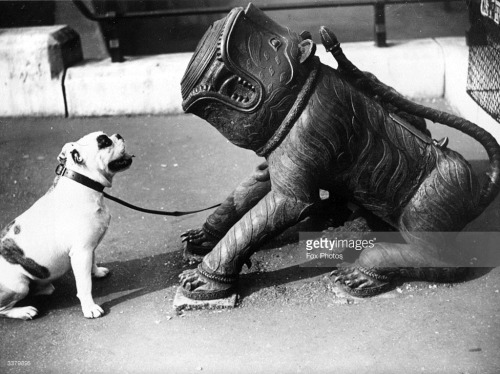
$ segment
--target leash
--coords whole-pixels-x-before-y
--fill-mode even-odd
[[[103,196],[113,201],[131,209],[142,212],[150,214],[169,216],[180,216],[192,214],[208,210],[217,207],[221,205],[220,203],[209,207],[197,210],[189,211],[171,211],[169,212],[165,211],[153,210],[140,207],[131,204],[120,199],[110,195],[103,191]]]
[[[148,209],[136,206],[118,198],[108,194],[104,190],[105,187],[101,184],[85,176],[67,168],[60,163],[55,170],[56,175],[66,177],[75,181],[85,186],[103,194],[104,197],[128,208],[138,211],[150,214],[168,216],[180,216],[192,214],[215,208],[221,205],[220,203],[206,208],[190,211],[164,211]]]

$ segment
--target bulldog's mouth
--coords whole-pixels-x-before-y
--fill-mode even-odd
[[[108,165],[109,170],[113,172],[119,172],[124,170],[131,166],[132,162],[133,155],[125,154],[123,156],[115,160],[111,161]]]

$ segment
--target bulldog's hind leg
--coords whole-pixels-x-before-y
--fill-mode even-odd
[[[16,303],[24,298],[29,293],[29,283],[27,279],[22,279],[20,277],[14,282],[9,282],[9,285],[0,284],[0,317],[4,317],[17,319],[30,320],[34,318],[38,314],[38,310],[34,307],[30,306],[20,307],[15,307]]]
[[[460,157],[442,157],[438,162],[436,169],[430,174],[404,209],[399,220],[399,229],[407,244],[387,243],[378,243],[372,248],[364,249],[356,263],[333,270],[332,275],[347,292],[357,296],[371,296],[386,290],[390,285],[390,280],[394,277],[407,277],[430,281],[456,281],[465,274],[466,269],[458,266],[454,259],[453,246],[456,233],[462,230],[469,221],[476,215],[479,197],[479,185],[468,164]]]
[[[212,250],[219,241],[229,230],[234,225],[270,191],[271,187],[267,161],[257,166],[257,167],[252,175],[237,186],[236,188],[225,200],[207,219],[201,228],[189,230],[181,235],[183,242],[185,242],[184,257],[189,260],[195,262],[201,261],[203,257]]]

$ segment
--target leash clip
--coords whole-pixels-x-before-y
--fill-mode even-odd
[[[56,168],[55,172],[57,176],[58,175],[61,176],[65,173],[66,169],[64,165],[63,164],[59,164]]]

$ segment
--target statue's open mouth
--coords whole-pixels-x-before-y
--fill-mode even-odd
[[[214,99],[235,108],[243,111],[252,109],[258,101],[259,96],[258,92],[259,90],[255,83],[252,83],[249,78],[241,76],[231,73],[222,63],[216,74],[205,78],[209,79],[202,79],[200,83],[189,93],[187,98],[183,102],[184,110],[188,111],[193,104],[204,99]]]
[[[243,103],[245,104],[249,102],[256,96],[255,94],[256,90],[255,86],[243,78],[236,75],[231,74],[227,69],[223,68],[226,71],[217,76],[214,88],[221,94],[229,98],[236,103]]]
[[[259,84],[244,70],[230,59],[228,51],[228,41],[231,35],[231,30],[243,12],[243,8],[235,8],[225,18],[215,22],[207,31],[197,47],[189,64],[181,83],[184,110],[188,113],[195,103],[202,103],[206,100],[215,100],[241,111],[252,111],[257,107],[260,101],[262,89]]]

